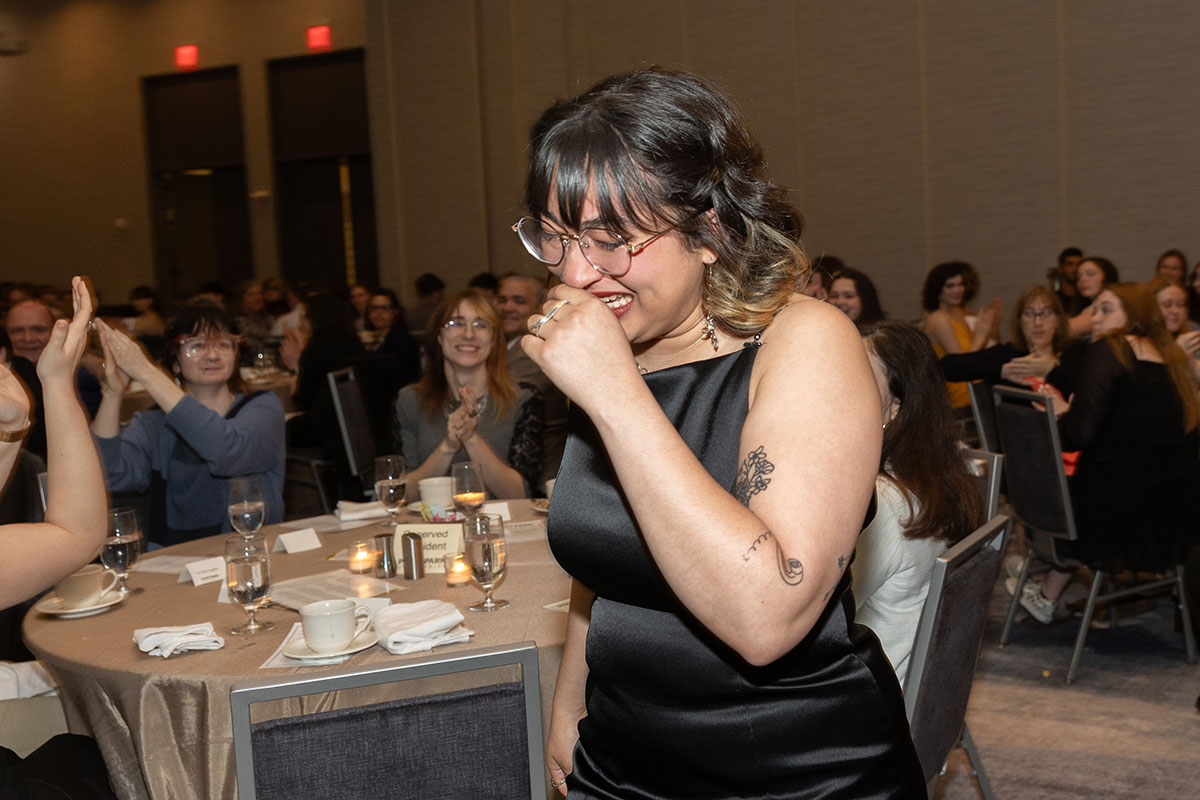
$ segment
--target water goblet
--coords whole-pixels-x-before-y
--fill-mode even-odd
[[[142,588],[129,588],[127,582],[131,569],[138,559],[142,548],[142,534],[135,510],[130,508],[116,508],[109,511],[108,518],[108,534],[101,552],[101,563],[117,575],[118,581],[117,591],[123,596],[143,592]]]
[[[397,522],[397,514],[406,497],[406,474],[404,457],[398,455],[386,455],[375,458],[375,480],[374,487],[377,498],[384,506],[390,517],[389,522],[381,523],[382,527],[394,529]]]
[[[482,466],[478,462],[469,461],[452,464],[453,493],[454,503],[457,511],[466,518],[472,518],[478,514],[487,497],[483,476]]]
[[[256,475],[231,478],[229,482],[228,493],[228,515],[232,527],[243,535],[252,535],[260,529],[265,519],[265,503],[262,486],[261,478]]]
[[[230,632],[236,635],[252,634],[273,629],[274,623],[267,621],[258,621],[255,616],[256,611],[267,601],[271,583],[270,576],[269,551],[265,534],[253,533],[249,535],[232,535],[225,539],[225,552],[227,585],[231,598],[245,610],[249,617],[248,622],[234,626]]]
[[[485,600],[467,606],[471,611],[486,612],[498,610],[509,606],[509,601],[493,598],[493,592],[506,573],[506,557],[503,521],[499,515],[479,514],[464,521],[464,540],[466,560],[471,570],[472,580],[485,592]]]

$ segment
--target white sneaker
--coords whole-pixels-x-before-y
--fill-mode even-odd
[[[1054,620],[1058,604],[1046,598],[1042,591],[1041,583],[1036,581],[1027,581],[1022,588],[1020,604],[1033,618],[1043,624],[1049,624]]]
[[[1006,575],[1014,580],[1019,578],[1025,562],[1025,557],[1013,554],[1006,557],[1003,562],[1003,565]],[[1011,588],[1009,591],[1010,595],[1014,592]]]

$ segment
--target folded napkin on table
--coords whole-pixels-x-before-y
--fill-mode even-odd
[[[26,662],[0,662],[0,700],[34,697],[45,694],[56,694],[57,685],[54,679],[39,661],[28,661]]]
[[[374,628],[380,639],[380,644],[393,654],[405,654],[430,650],[438,645],[466,642],[474,632],[462,627],[463,615],[447,601],[427,600],[410,603],[395,603],[377,612],[374,617]]]
[[[150,655],[166,658],[175,653],[193,650],[213,650],[222,648],[225,642],[221,636],[215,634],[215,630],[211,622],[207,622],[194,625],[136,629],[133,633],[133,640],[142,651]]]
[[[353,502],[339,499],[335,512],[336,516],[343,521],[351,521],[378,518],[388,516],[388,512],[381,502],[377,501],[365,502]]]

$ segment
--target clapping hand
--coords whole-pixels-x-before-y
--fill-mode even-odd
[[[65,320],[58,320],[52,329],[51,336],[37,363],[37,372],[44,386],[53,391],[67,391],[74,381],[75,373],[87,345],[89,324],[93,308],[91,291],[86,279],[77,276],[72,279],[72,289],[74,313],[69,323]]]
[[[104,366],[106,386],[112,391],[124,391],[131,379],[141,381],[144,385],[152,375],[161,371],[145,352],[142,346],[122,332],[114,329],[98,318],[96,325],[99,331],[105,359]]]
[[[447,442],[456,451],[461,445],[472,437],[476,431],[479,412],[478,403],[470,387],[462,387],[459,391],[461,403],[449,416],[447,423]]]

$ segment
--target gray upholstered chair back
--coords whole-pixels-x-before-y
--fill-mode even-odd
[[[1074,518],[1063,462],[1057,424],[1051,408],[1047,405],[1043,411],[1033,408],[1033,403],[1047,403],[1047,397],[1028,391],[994,385],[992,390],[995,407],[997,429],[1005,459],[1007,497],[1016,516],[1029,527],[1057,538],[1076,539]]]
[[[536,646],[530,643],[401,661],[381,666],[343,668],[313,675],[296,675],[236,685],[230,692],[239,800],[279,800],[309,797],[325,800],[363,800],[367,798],[460,798],[545,799],[545,786],[540,695]],[[251,722],[251,704],[267,702],[497,667],[519,664],[522,679],[443,693]]]
[[[995,453],[1002,452],[996,428],[995,412],[991,394],[991,386],[984,381],[976,381],[967,384],[971,403],[972,413],[980,443],[980,449]]]
[[[1002,551],[995,546],[1003,537],[1010,523],[1008,516],[998,515],[943,554],[936,562],[928,597],[919,622],[905,688],[905,699],[914,741],[927,781],[937,774],[962,735],[966,710],[985,625],[990,598],[1002,559]]]
[[[370,477],[374,470],[375,448],[374,438],[368,417],[364,396],[353,367],[329,372],[327,378],[351,474],[369,484],[374,483]]]

